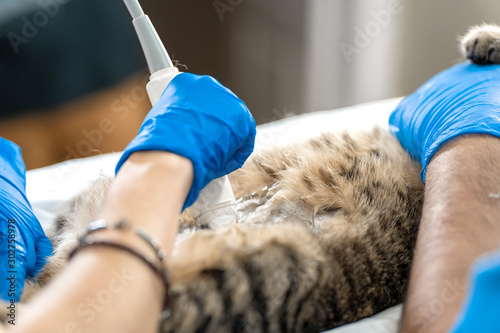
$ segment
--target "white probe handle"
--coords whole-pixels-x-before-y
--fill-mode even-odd
[[[179,70],[175,67],[171,67],[160,70],[154,73],[150,76],[150,80],[146,86],[146,89],[152,105],[154,106],[160,99],[164,91],[173,78],[179,74]]]
[[[201,191],[199,196],[195,203],[189,207],[192,217],[200,223],[208,223],[213,228],[215,228],[235,222],[237,217],[235,205],[235,198],[228,177],[224,176],[213,180]],[[174,77],[179,74],[179,70],[175,67],[169,67],[152,74],[149,82],[146,87],[147,92],[150,98],[152,105],[156,104],[162,95],[167,86]]]

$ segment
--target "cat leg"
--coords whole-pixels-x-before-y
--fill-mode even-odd
[[[483,24],[483,25],[471,27],[465,36],[460,38],[461,51],[464,57],[471,60],[475,63],[480,64],[500,64],[500,27],[493,24]]]

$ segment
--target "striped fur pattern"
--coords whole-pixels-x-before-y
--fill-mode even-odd
[[[420,166],[409,158],[395,138],[385,131],[377,129],[363,133],[324,134],[305,143],[273,148],[253,155],[243,168],[229,176],[238,201],[239,221],[224,230],[209,230],[196,224],[187,211],[180,218],[181,233],[170,263],[173,304],[172,315],[161,324],[162,332],[315,332],[352,322],[380,311],[403,300],[419,221],[423,192],[419,177]],[[112,180],[103,178],[71,201],[56,221],[57,229],[52,238],[56,252],[35,282],[27,282],[22,300],[26,301],[65,266],[67,254],[76,244],[76,237],[94,217]],[[494,24],[472,27],[460,41],[463,56],[478,64],[500,63],[500,28]]]
[[[239,222],[222,230],[207,230],[196,225],[186,211],[180,220],[181,228],[188,236],[180,237],[169,264],[173,305],[171,316],[162,323],[162,332],[316,332],[358,320],[401,302],[405,291],[420,214],[423,190],[419,177],[420,166],[409,158],[396,139],[386,131],[376,129],[369,132],[335,134],[327,133],[304,143],[275,148],[252,155],[243,168],[229,176],[238,200]],[[57,231],[53,238],[55,253],[39,277],[37,286],[27,286],[28,295],[50,280],[65,264],[68,252],[76,245],[76,237],[95,216],[111,181],[105,177],[71,201],[57,220]]]
[[[207,230],[199,231],[179,244],[171,266],[174,307],[172,315],[163,325],[163,332],[316,332],[361,319],[402,301],[406,286],[419,221],[423,192],[419,176],[420,166],[409,158],[395,138],[386,131],[376,129],[370,132],[337,135],[326,134],[302,144],[276,148],[256,154],[238,171],[230,176],[238,202],[242,220],[228,229],[215,231]]]

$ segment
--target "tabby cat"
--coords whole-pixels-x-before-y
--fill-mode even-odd
[[[179,238],[173,255],[168,264],[171,276],[172,314],[160,325],[163,332],[318,332],[364,318],[403,301],[421,212],[423,189],[419,175],[420,165],[411,159],[392,135],[385,130],[375,129],[367,132],[332,134],[326,133],[303,143],[273,148],[252,155],[243,168],[230,175],[240,217],[237,223],[219,230],[205,230],[207,226],[198,226],[186,211],[180,219],[180,230],[184,236]],[[68,253],[76,244],[76,235],[84,232],[86,225],[94,219],[111,180],[104,178],[72,200],[56,220],[57,230],[52,237],[55,253],[35,282],[28,282],[23,298],[27,299],[54,276],[65,264]],[[461,43],[464,55],[478,64],[500,63],[500,28],[492,25],[471,28]]]

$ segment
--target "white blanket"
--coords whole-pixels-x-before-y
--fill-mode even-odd
[[[50,230],[54,218],[61,206],[65,202],[103,174],[112,175],[120,153],[114,153],[83,159],[69,161],[40,169],[29,171],[27,175],[27,194],[36,215],[40,220],[45,230]],[[368,129],[377,126],[388,128],[388,118],[391,112],[400,100],[400,98],[369,103],[336,110],[316,112],[285,119],[258,126],[257,130],[256,149],[275,144],[282,144],[305,139],[326,131],[332,131]],[[369,318],[329,331],[336,333],[390,333],[397,332],[397,325],[401,316],[401,305],[398,305]]]

